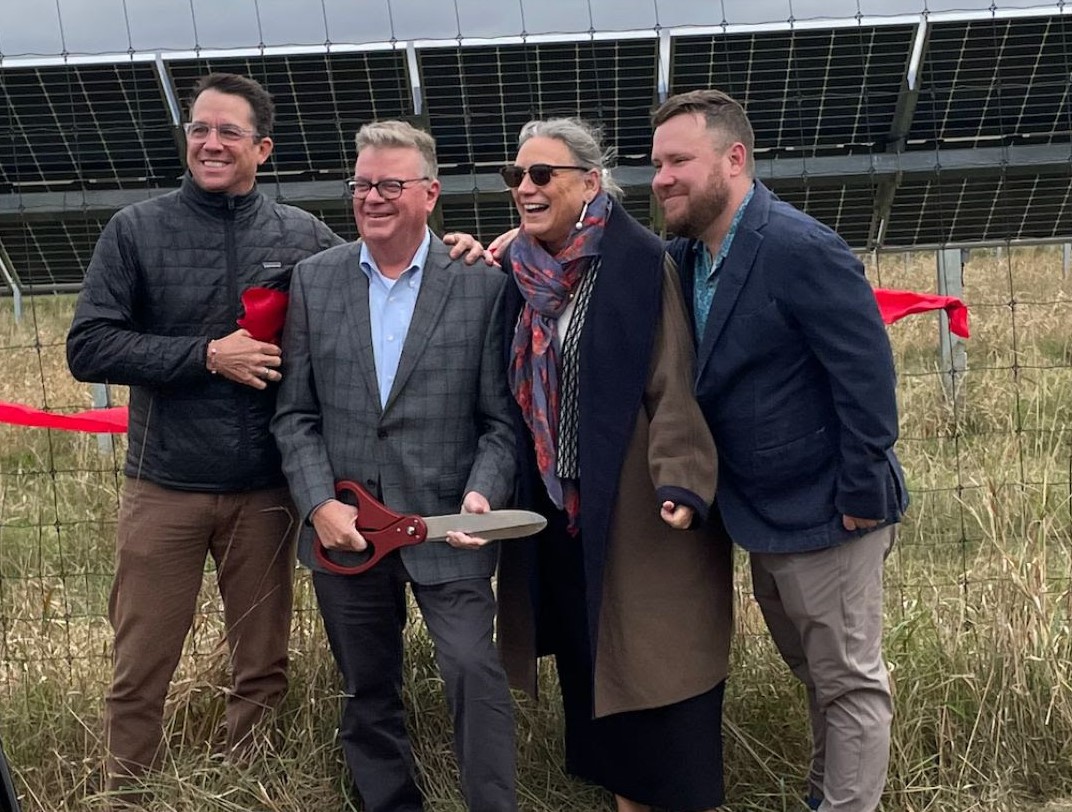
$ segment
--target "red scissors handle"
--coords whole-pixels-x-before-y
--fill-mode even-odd
[[[328,557],[328,553],[317,536],[313,540],[313,550],[316,560],[326,571],[341,575],[355,575],[367,571],[393,550],[422,543],[427,536],[427,528],[423,518],[413,515],[402,515],[391,510],[376,499],[360,485],[352,481],[338,481],[336,485],[336,495],[340,497],[348,493],[354,498],[358,511],[356,527],[368,544],[369,557],[360,564],[351,566],[339,564]]]

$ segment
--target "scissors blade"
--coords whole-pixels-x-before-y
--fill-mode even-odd
[[[483,514],[467,513],[423,517],[427,530],[427,541],[444,541],[448,531],[456,531],[490,540],[519,538],[534,535],[546,526],[547,520],[538,513],[522,510],[494,510]]]

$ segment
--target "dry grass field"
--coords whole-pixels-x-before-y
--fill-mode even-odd
[[[1003,252],[977,251],[965,267],[964,295],[972,307],[973,336],[967,344],[968,366],[955,401],[947,396],[938,373],[936,314],[913,316],[889,328],[899,365],[902,438],[899,448],[914,496],[911,511],[887,568],[887,649],[898,704],[886,812],[1062,812],[1057,799],[1072,796],[1072,667],[1070,567],[1072,563],[1072,419],[1072,281],[1062,278],[1060,249],[1022,248]],[[109,668],[110,629],[105,619],[123,438],[112,453],[101,453],[95,436],[0,426],[0,732],[28,810],[99,809],[100,714]],[[248,769],[231,768],[214,756],[223,706],[226,662],[211,572],[207,572],[202,607],[167,708],[169,760],[155,782],[160,810],[335,810],[347,808],[342,764],[334,738],[339,689],[307,579],[300,573],[293,641],[293,688],[282,711],[279,748]],[[737,594],[738,624],[727,704],[727,809],[733,812],[800,810],[807,745],[803,695],[773,652],[742,572]],[[89,407],[90,392],[65,371],[63,341],[73,302],[69,297],[30,299],[21,325],[14,324],[11,299],[0,300],[0,399],[65,410]],[[611,809],[605,795],[562,774],[554,675],[547,670],[540,702],[519,698],[519,757],[523,809],[528,812]],[[461,811],[446,714],[427,639],[416,621],[410,627],[406,689],[420,767],[432,812]],[[881,255],[868,266],[872,280],[885,287],[935,290],[934,255]]]

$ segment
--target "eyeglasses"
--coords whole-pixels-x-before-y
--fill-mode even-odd
[[[411,179],[385,179],[374,183],[363,179],[350,179],[345,182],[347,190],[355,198],[364,200],[374,188],[384,200],[393,200],[399,198],[407,184],[430,180],[427,176],[417,178]]]
[[[202,141],[207,140],[212,130],[216,130],[219,141],[228,144],[236,144],[251,136],[256,140],[260,137],[254,130],[246,129],[230,124],[224,124],[213,126],[203,122],[194,121],[183,124],[187,138],[194,141]]]
[[[515,165],[511,165],[501,168],[500,173],[507,186],[511,188],[516,188],[520,186],[527,173],[535,186],[544,186],[549,183],[555,171],[560,170],[566,170],[589,171],[590,168],[570,165],[553,165],[541,163],[537,163],[526,168]]]

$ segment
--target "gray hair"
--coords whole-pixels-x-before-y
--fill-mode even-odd
[[[418,151],[422,159],[425,175],[434,180],[438,175],[438,168],[435,142],[432,136],[406,122],[397,120],[386,120],[376,121],[363,125],[357,133],[355,139],[357,153],[367,147],[410,148]]]
[[[601,141],[601,134],[599,129],[577,118],[553,118],[549,119],[528,121],[521,130],[518,141],[519,147],[533,137],[543,137],[557,140],[565,144],[577,164],[590,169],[600,170],[602,188],[614,198],[620,198],[623,193],[621,188],[613,178],[609,167],[613,163],[616,153],[613,147],[604,150]]]

